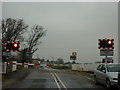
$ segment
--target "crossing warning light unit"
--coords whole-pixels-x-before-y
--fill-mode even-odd
[[[114,49],[114,39],[98,39],[99,43],[97,44],[99,45],[98,49]]]
[[[5,51],[19,51],[20,45],[19,47],[20,42],[18,42],[6,41],[4,47],[5,47]]]

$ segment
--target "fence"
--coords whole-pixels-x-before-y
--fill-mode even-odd
[[[93,72],[94,70],[95,69],[96,69],[99,64],[73,64],[72,66],[72,70],[79,71],[86,71]]]

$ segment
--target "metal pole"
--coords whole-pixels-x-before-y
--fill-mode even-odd
[[[105,58],[107,58],[107,55],[105,55]]]
[[[119,90],[120,90],[120,72],[118,72],[118,86]]]

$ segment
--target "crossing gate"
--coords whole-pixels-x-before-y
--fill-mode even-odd
[[[29,65],[36,66],[40,66],[40,64],[36,64],[24,63],[15,63],[11,62],[13,63],[9,63],[7,64],[18,65]]]
[[[13,63],[9,63],[7,64],[18,65],[25,65],[36,66],[40,66],[42,64],[36,64],[24,63],[17,63],[11,62]],[[45,66],[53,66],[53,64],[45,64]]]

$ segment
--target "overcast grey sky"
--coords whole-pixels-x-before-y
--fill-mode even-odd
[[[118,59],[118,46],[117,48],[118,42],[118,7],[118,3],[116,2],[102,2],[104,3],[96,2],[75,2],[77,3],[69,2],[64,3],[56,2],[58,3],[52,2],[45,2],[47,3],[39,2],[29,2],[25,3],[25,2],[22,3],[8,2],[2,4],[2,18],[6,18],[10,17],[20,19],[24,19],[26,23],[30,26],[34,25],[35,24],[41,25],[47,30],[47,34],[46,35],[42,40],[43,43],[38,46],[39,50],[35,52],[34,57],[38,57],[48,59],[52,59],[52,57],[54,57],[56,61],[57,58],[63,58],[65,62],[66,61],[70,61],[69,58],[71,53],[75,51],[78,53],[76,62],[92,62],[101,60],[100,52],[98,48],[98,39],[108,38],[113,39],[115,39],[114,44],[115,42],[115,53],[114,58],[116,63]]]

